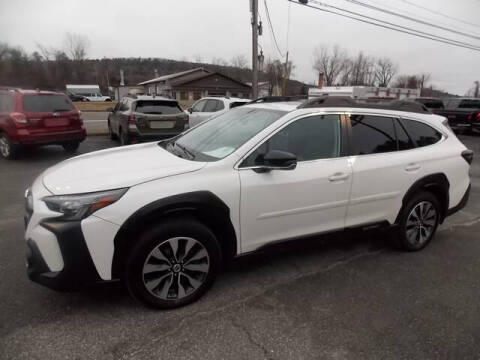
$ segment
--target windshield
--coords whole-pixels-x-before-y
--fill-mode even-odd
[[[38,112],[49,112],[70,111],[74,109],[73,105],[70,102],[66,96],[62,95],[56,95],[37,94],[33,95],[23,95],[23,108],[25,111]]]
[[[283,111],[241,107],[229,111],[201,124],[183,135],[164,144],[164,146],[167,150],[180,156],[176,151],[177,149],[188,158],[192,160],[205,161],[213,161],[224,158],[233,152],[251,138],[274,122],[286,113]]]

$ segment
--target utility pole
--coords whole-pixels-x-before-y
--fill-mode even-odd
[[[256,99],[258,96],[258,0],[251,0],[252,23],[252,81],[252,85],[253,99]]]
[[[479,92],[480,82],[478,81],[473,82],[475,83],[474,97],[477,98],[479,97]]]
[[[288,62],[289,53],[287,50],[286,57],[284,68],[284,74],[282,88],[282,96],[286,96],[287,80],[288,77],[289,79]]]

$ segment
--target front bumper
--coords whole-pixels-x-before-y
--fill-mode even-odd
[[[80,221],[63,221],[56,218],[49,218],[41,221],[39,225],[46,230],[54,235],[57,241],[64,267],[60,270],[52,271],[45,260],[36,242],[33,238],[28,238],[26,242],[27,246],[26,255],[28,277],[33,281],[53,289],[62,291],[77,290],[90,284],[102,281],[96,269],[89,252],[82,231]]]

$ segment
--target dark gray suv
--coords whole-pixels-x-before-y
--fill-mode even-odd
[[[108,124],[109,132],[111,139],[119,139],[122,145],[139,142],[147,140],[154,140],[167,138],[175,136],[188,128],[188,114],[184,113],[176,100],[154,96],[129,96],[122,99],[113,109],[109,109]]]

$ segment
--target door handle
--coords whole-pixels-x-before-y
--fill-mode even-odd
[[[421,165],[417,163],[411,163],[409,164],[405,167],[406,172],[407,171],[415,171],[420,169],[421,167]]]
[[[349,174],[345,173],[336,173],[332,175],[327,179],[332,182],[344,180],[348,178],[349,176]]]

